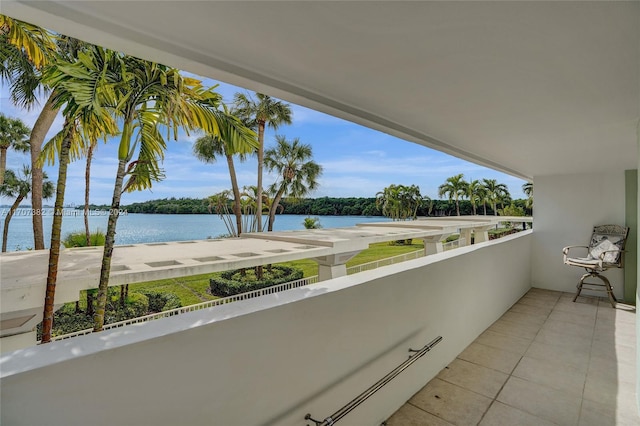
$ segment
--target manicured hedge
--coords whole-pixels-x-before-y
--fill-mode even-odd
[[[270,269],[266,267],[263,269],[264,273],[264,278],[260,280],[255,279],[252,268],[244,271],[245,275],[244,279],[242,279],[243,270],[239,270],[227,271],[219,274],[210,279],[210,283],[211,293],[216,296],[224,297],[252,291],[264,288],[297,280],[303,278],[303,271],[299,269],[278,265],[273,265]]]
[[[179,297],[173,294],[169,293],[163,293],[149,290],[140,293],[148,298],[148,312],[160,312],[169,310],[181,307],[182,305]]]

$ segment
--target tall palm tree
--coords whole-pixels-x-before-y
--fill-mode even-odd
[[[193,151],[196,157],[200,160],[206,163],[214,163],[219,155],[224,155],[226,159],[231,181],[233,196],[233,212],[236,218],[236,222],[235,229],[230,229],[231,236],[240,236],[243,231],[242,220],[242,215],[241,196],[234,164],[233,156],[238,154],[241,161],[243,161],[251,148],[247,143],[240,146],[234,146],[229,139],[224,133],[221,138],[213,135],[208,135],[198,138],[194,144]],[[224,132],[225,128],[221,128],[223,134]],[[235,113],[231,112],[232,116]]]
[[[483,188],[479,181],[480,180],[473,180],[467,184],[466,191],[466,195],[469,200],[472,206],[473,215],[476,215],[477,211],[477,203],[482,201],[484,196],[483,192]]]
[[[41,84],[40,73],[41,69],[55,60],[60,51],[56,43],[57,37],[44,29],[0,14],[0,80],[9,84],[12,101],[18,106],[25,108],[30,108],[37,104],[38,93],[47,94],[49,90],[46,85]],[[31,197],[33,213],[32,217],[34,238],[34,250],[44,249],[44,237],[42,217],[43,172],[39,160],[39,156],[42,145],[51,126],[58,113],[58,109],[54,108],[50,95],[44,104],[36,121],[33,126],[29,140],[31,156],[31,168],[32,184]]]
[[[460,174],[453,176],[446,179],[445,183],[439,186],[438,193],[440,197],[444,196],[448,196],[449,200],[455,200],[456,210],[457,216],[460,216],[459,199],[466,196],[467,190],[467,183],[464,179],[463,174]]]
[[[414,220],[417,215],[417,211],[429,197],[422,197],[418,186],[414,185],[409,186],[392,184],[376,194],[376,206],[382,210],[382,214],[393,219],[391,220],[397,221],[410,219]]]
[[[12,170],[5,171],[7,178],[3,184],[0,184],[0,195],[16,198],[9,210],[4,220],[3,230],[2,249],[3,253],[7,251],[7,246],[9,227],[10,222],[19,205],[31,191],[31,181],[30,177],[31,171],[29,166],[23,165],[22,176],[18,175]],[[49,198],[53,195],[54,187],[52,182],[45,180],[43,186],[43,194],[44,198]]]
[[[304,144],[297,138],[290,142],[283,136],[277,134],[276,139],[277,146],[265,151],[264,162],[267,170],[277,172],[278,180],[273,184],[272,189],[275,194],[269,210],[269,216],[268,231],[272,231],[277,209],[283,196],[295,199],[302,198],[318,187],[318,179],[322,173],[322,167],[313,161],[312,146]]]
[[[502,183],[498,183],[496,179],[483,179],[483,186],[485,190],[486,195],[486,199],[490,202],[494,213],[497,217],[497,204],[503,201],[506,197],[510,197],[508,189],[506,185]]]
[[[17,151],[25,153],[29,151],[28,137],[30,133],[30,130],[20,119],[10,118],[1,113],[0,114],[0,185],[2,185],[4,181],[4,175],[6,168],[7,152],[10,148]]]
[[[255,148],[255,134],[244,126],[238,119],[219,109],[222,97],[211,88],[205,89],[199,80],[182,76],[179,70],[148,61],[96,48],[94,55],[97,61],[87,58],[63,68],[59,67],[59,79],[71,102],[82,104],[87,101],[93,102],[97,109],[106,109],[121,122],[121,134],[118,152],[118,163],[110,212],[105,238],[105,243],[99,283],[94,329],[101,332],[104,322],[108,283],[122,193],[150,188],[153,182],[163,179],[164,175],[158,163],[163,159],[166,142],[160,129],[167,129],[167,137],[172,134],[176,139],[179,128],[187,131],[201,129],[214,136],[223,137],[236,146],[247,144]],[[93,96],[87,97],[87,82],[77,76],[86,72],[93,73],[93,63],[105,64],[103,72],[105,83],[99,82],[97,89],[90,92]]]
[[[87,46],[86,50],[78,53],[78,58],[59,59],[56,63],[48,68],[43,75],[43,82],[55,88],[51,98],[53,107],[57,109],[64,107],[65,123],[62,130],[43,147],[42,157],[52,163],[57,153],[59,158],[58,175],[51,236],[42,330],[42,344],[50,341],[53,322],[54,305],[61,240],[61,232],[68,163],[80,157],[87,148],[86,143],[95,144],[98,138],[116,134],[117,128],[115,118],[100,104],[108,100],[115,102],[113,86],[118,85],[117,73],[112,72],[121,66],[120,58],[112,52],[106,51],[96,46]]]
[[[531,208],[533,205],[533,183],[531,182],[527,182],[522,185],[522,189],[524,193],[527,197],[526,204],[525,204],[527,208]]]
[[[266,95],[257,92],[254,97],[240,93],[236,93],[234,100],[236,111],[238,116],[253,129],[257,130],[258,139],[257,158],[258,165],[257,174],[256,215],[262,215],[262,204],[264,151],[264,134],[266,126],[268,126],[275,130],[282,124],[291,124],[292,120],[292,111],[289,104],[283,102]],[[262,218],[258,217],[256,222],[258,226],[257,232],[262,232]]]

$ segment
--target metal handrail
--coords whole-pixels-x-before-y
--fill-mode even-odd
[[[366,390],[337,411],[323,420],[316,420],[312,418],[311,414],[306,414],[304,419],[313,421],[316,426],[329,426],[333,425],[391,381],[412,364],[428,352],[443,339],[442,336],[439,336],[427,344],[421,349],[417,350],[409,349],[409,352],[413,352],[414,354]]]

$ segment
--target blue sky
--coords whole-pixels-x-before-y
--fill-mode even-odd
[[[292,104],[293,124],[278,128],[277,133],[291,139],[298,137],[302,142],[312,145],[314,160],[324,168],[319,187],[310,197],[374,197],[376,193],[391,184],[417,184],[423,194],[437,199],[437,188],[449,177],[463,172],[466,181],[485,178],[496,179],[508,186],[513,198],[525,198],[521,188],[523,180],[451,156],[329,115]],[[225,159],[212,165],[200,162],[192,155],[192,144],[201,134],[182,135],[178,141],[169,141],[163,167],[167,178],[153,185],[151,190],[123,194],[122,205],[148,200],[171,197],[186,197],[203,198],[231,187]],[[111,140],[106,144],[100,142],[92,163],[91,202],[95,204],[110,204],[117,165],[117,140]],[[69,166],[65,204],[83,205],[85,161],[79,160]],[[16,108],[10,101],[7,87],[0,87],[0,104],[2,113],[22,120],[31,127],[39,114],[39,106],[27,111]],[[256,185],[256,160],[253,156],[243,163],[235,162],[240,185]],[[206,84],[220,84],[217,91],[223,95],[225,102],[231,103],[235,93],[245,89],[204,78]],[[28,156],[8,151],[7,168],[16,170],[29,162]],[[275,132],[269,128],[265,136],[266,149],[275,144]],[[54,135],[62,127],[63,119],[59,115],[47,137]],[[46,166],[45,171],[54,183],[57,178],[57,167]],[[275,181],[275,176],[267,174],[264,178],[265,186]],[[12,200],[0,198],[0,203],[7,204]],[[52,198],[44,204],[54,204]]]

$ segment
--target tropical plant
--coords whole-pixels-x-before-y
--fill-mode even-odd
[[[20,107],[31,108],[37,104],[39,94],[47,95],[49,91],[47,85],[41,83],[41,69],[56,59],[60,52],[59,48],[56,44],[57,37],[44,29],[0,14],[0,79],[9,85],[12,102]],[[42,108],[33,126],[29,139],[31,158],[31,169],[32,183],[31,200],[33,213],[32,218],[34,238],[34,246],[36,250],[44,249],[44,237],[42,217],[43,179],[43,171],[39,161],[40,151],[45,138],[54,120],[58,113],[58,109],[54,108],[49,95]]]
[[[198,138],[194,144],[193,151],[196,157],[200,160],[206,163],[214,163],[219,155],[223,155],[226,159],[231,181],[233,197],[233,212],[236,218],[235,229],[229,229],[231,236],[240,236],[243,231],[242,220],[242,214],[241,195],[237,179],[233,157],[235,155],[239,155],[240,160],[243,161],[251,150],[251,146],[247,144],[236,145],[232,144],[233,140],[223,134],[219,137],[212,135],[208,135]],[[221,128],[223,133],[225,128]]]
[[[504,183],[498,183],[496,179],[483,179],[483,185],[487,201],[490,202],[495,215],[497,216],[497,203],[503,203],[506,198],[510,199],[508,188]]]
[[[0,114],[0,185],[2,185],[4,180],[4,173],[6,169],[7,153],[8,149],[13,149],[13,150],[25,153],[29,151],[28,137],[30,133],[30,130],[21,120],[8,117],[1,113]]]
[[[444,184],[440,185],[438,189],[438,194],[440,197],[444,196],[448,196],[449,200],[455,200],[456,210],[457,216],[460,216],[459,199],[465,197],[467,193],[467,189],[468,183],[464,179],[463,174],[459,174],[454,176],[447,178]]]
[[[263,211],[262,207],[264,152],[264,136],[266,125],[275,130],[282,124],[291,124],[292,120],[292,111],[289,104],[283,102],[266,95],[257,92],[254,97],[240,93],[236,93],[234,100],[236,113],[243,122],[253,129],[257,130],[258,139],[257,158],[257,171],[256,210],[255,208],[256,215],[261,215]],[[257,231],[262,232],[262,218],[260,217],[255,219],[258,226]]]
[[[5,175],[6,179],[0,187],[0,195],[16,198],[9,210],[4,220],[2,246],[2,252],[7,252],[7,246],[9,227],[10,222],[18,207],[23,200],[31,191],[31,171],[29,167],[24,164],[21,175],[16,174],[13,170],[6,170]],[[54,184],[46,179],[43,185],[43,197],[49,198],[53,195],[54,189]]]
[[[322,173],[322,167],[312,160],[313,155],[311,146],[300,142],[299,137],[289,142],[284,136],[276,135],[276,146],[266,151],[264,161],[267,170],[277,172],[278,178],[269,190],[275,194],[269,210],[269,216],[268,231],[272,231],[276,213],[281,199],[285,196],[291,200],[300,199],[318,187],[318,179]]]
[[[49,80],[60,93],[56,98],[56,105],[66,104],[65,115],[85,110],[85,114],[98,116],[106,113],[121,123],[121,133],[118,154],[118,164],[112,200],[105,238],[105,244],[100,276],[94,330],[102,331],[110,270],[121,197],[123,193],[150,188],[153,182],[163,179],[164,174],[158,163],[163,159],[166,142],[161,130],[166,129],[167,135],[176,138],[179,129],[189,130],[202,129],[208,134],[229,138],[230,143],[254,145],[255,134],[234,117],[219,109],[221,98],[212,88],[206,89],[199,80],[182,76],[179,70],[93,46],[81,55],[77,62],[59,63],[52,67]]]
[[[376,205],[382,212],[384,216],[390,217],[393,221],[408,220],[406,219],[414,220],[417,216],[417,211],[424,203],[429,198],[421,196],[419,187],[415,185],[408,186],[392,184],[376,194]]]
[[[527,182],[522,185],[522,189],[524,193],[527,197],[526,202],[526,204],[525,204],[527,208],[531,208],[533,205],[533,183],[531,182]]]
[[[476,215],[477,211],[477,204],[481,202],[484,198],[484,189],[478,180],[473,180],[467,184],[466,189],[466,196],[469,200],[472,206],[473,215]],[[486,215],[486,208],[485,213]]]
[[[317,217],[305,217],[303,221],[303,226],[307,229],[319,229],[323,227],[320,223],[320,219]]]

